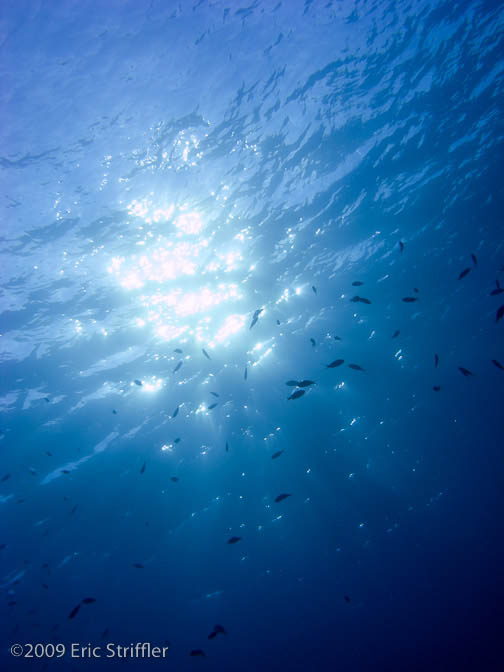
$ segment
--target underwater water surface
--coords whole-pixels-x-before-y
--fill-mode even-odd
[[[502,669],[503,577],[504,224],[503,220],[504,10],[500,2],[412,0],[228,0],[5,0],[0,9],[0,373],[0,664],[2,669],[230,671],[496,671]]]

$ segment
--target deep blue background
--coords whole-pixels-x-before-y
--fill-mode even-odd
[[[279,2],[6,0],[0,9],[1,333],[0,613],[3,669],[105,670],[118,665],[106,660],[33,661],[11,658],[13,643],[171,643],[167,660],[125,661],[124,669],[168,670],[501,670],[503,665],[502,420],[504,373],[491,360],[504,364],[503,321],[495,322],[504,294],[489,295],[504,278],[503,169],[504,10],[497,2],[379,1]],[[315,380],[302,399],[287,401],[292,378]],[[231,314],[241,328],[220,338],[219,330]],[[69,613],[85,596],[97,599],[69,620]],[[188,212],[198,221],[196,233],[182,230]],[[228,632],[207,640],[215,623]],[[349,301],[355,294],[371,299],[371,305]],[[325,368],[337,357],[346,360],[341,368]],[[207,659],[189,657],[192,649],[203,649]],[[124,260],[118,273],[108,271],[117,258]],[[252,330],[253,312],[265,308]]]

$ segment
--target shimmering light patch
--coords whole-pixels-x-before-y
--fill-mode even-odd
[[[200,233],[203,227],[203,223],[200,215],[196,212],[190,212],[192,213],[183,214],[178,217],[175,221],[175,226],[182,232],[186,234],[195,235]]]
[[[245,315],[232,314],[226,318],[223,324],[217,332],[214,340],[219,343],[223,342],[229,339],[230,336],[237,333],[244,328],[246,317]],[[211,342],[210,345],[214,345]]]

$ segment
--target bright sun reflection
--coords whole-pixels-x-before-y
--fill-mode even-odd
[[[239,287],[250,268],[243,265],[245,235],[231,236],[229,241],[216,248],[215,231],[205,232],[205,224],[200,213],[170,204],[161,207],[148,199],[132,201],[127,207],[130,216],[141,220],[135,245],[142,245],[142,253],[112,257],[107,270],[124,290],[145,290],[138,298],[143,311],[134,319],[137,326],[150,325],[159,338],[171,341],[187,334],[212,346],[229,342],[230,338],[245,327],[246,316],[241,314],[223,314],[222,309],[227,305],[239,303],[244,297]],[[222,274],[239,273],[243,275],[236,281],[223,282]]]

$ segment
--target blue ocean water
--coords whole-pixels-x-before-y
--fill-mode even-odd
[[[503,159],[504,11],[500,2],[416,0],[245,0],[106,0],[6,0],[0,9],[1,333],[0,609],[2,669],[274,671],[501,670],[503,665],[502,422],[504,298]],[[126,648],[139,642],[167,648],[162,658]]]

